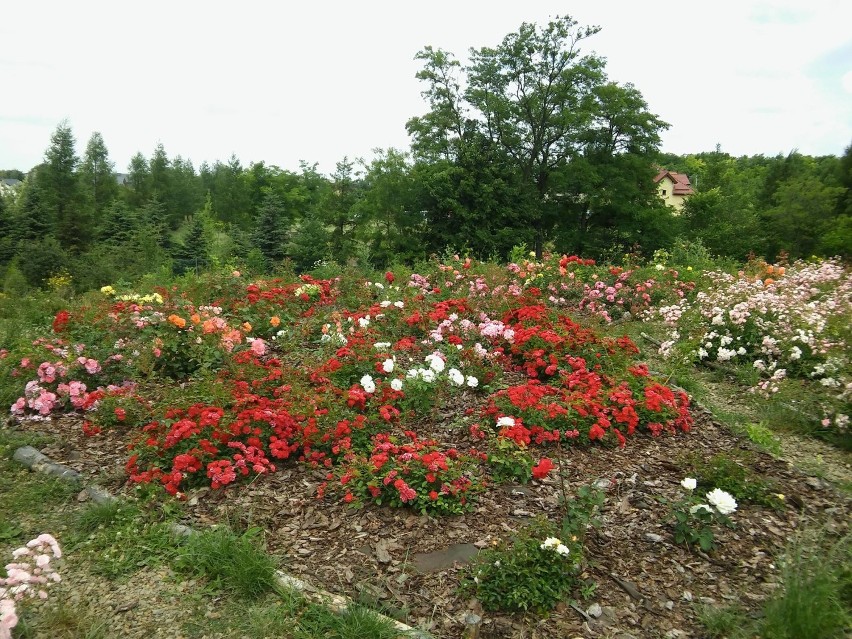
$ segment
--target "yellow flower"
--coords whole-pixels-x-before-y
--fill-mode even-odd
[[[692,266],[688,266],[687,269],[688,271],[692,271],[693,269],[693,267]]]
[[[105,295],[114,295],[115,291],[113,287],[109,285],[108,285],[101,288],[100,292]]]

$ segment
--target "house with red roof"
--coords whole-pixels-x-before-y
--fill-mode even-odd
[[[657,186],[659,196],[662,198],[666,205],[674,208],[676,213],[680,213],[683,207],[686,198],[695,193],[687,175],[666,170],[661,168],[659,172],[654,178],[654,182]]]

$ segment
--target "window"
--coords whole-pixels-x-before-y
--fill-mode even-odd
[[[660,195],[662,196],[666,196],[667,192],[665,189],[661,189],[660,191]]]

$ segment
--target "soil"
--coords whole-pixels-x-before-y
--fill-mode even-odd
[[[784,495],[782,510],[742,502],[734,517],[735,529],[717,528],[718,549],[711,556],[674,544],[666,501],[675,501],[682,492],[679,481],[690,472],[688,454],[710,455],[752,447],[701,410],[697,410],[695,428],[687,435],[630,438],[625,449],[595,447],[567,449],[560,461],[552,449],[547,454],[561,465],[569,498],[582,486],[595,483],[606,491],[606,501],[599,516],[600,526],[588,530],[583,578],[589,598],[559,607],[546,618],[480,612],[476,603],[459,598],[455,589],[472,549],[489,547],[540,514],[558,522],[562,489],[558,476],[524,486],[496,486],[480,496],[475,509],[465,515],[438,519],[390,508],[368,507],[358,510],[331,499],[318,501],[315,492],[324,474],[298,466],[222,490],[201,489],[188,495],[184,524],[201,529],[219,522],[263,527],[269,551],[280,558],[286,571],[326,590],[379,604],[386,612],[441,639],[458,638],[465,633],[465,618],[472,610],[483,617],[478,638],[551,637],[671,638],[703,636],[696,614],[701,604],[724,606],[735,602],[755,611],[778,587],[777,554],[805,528],[816,524],[843,535],[852,520],[852,499],[822,477],[849,478],[848,456],[823,457],[823,465],[833,470],[810,475],[790,463],[755,450],[751,451],[752,468],[773,485],[773,491]],[[123,470],[131,435],[114,431],[84,438],[78,420],[65,418],[52,421],[22,421],[19,428],[54,435],[56,443],[41,448],[52,460],[70,466],[115,493],[133,494]],[[420,434],[458,444],[459,435],[438,422]],[[137,583],[134,599],[145,600],[145,583]]]

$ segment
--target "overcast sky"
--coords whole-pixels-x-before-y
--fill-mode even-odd
[[[633,83],[643,94],[651,110],[672,126],[663,136],[663,150],[680,154],[712,150],[718,142],[731,155],[778,154],[796,149],[808,155],[841,154],[852,141],[852,2],[845,0],[672,2],[656,3],[629,0],[523,1],[481,0],[257,2],[185,1],[105,2],[28,0],[4,5],[0,27],[0,167],[27,170],[42,160],[53,129],[67,117],[82,152],[92,131],[101,131],[118,171],[125,170],[131,156],[140,150],[148,158],[160,141],[170,157],[180,155],[198,164],[235,155],[245,164],[260,160],[296,171],[300,160],[319,163],[320,171],[328,173],[342,156],[370,158],[373,147],[408,148],[405,121],[424,111],[414,56],[425,45],[443,48],[464,59],[470,47],[494,46],[523,22],[546,23],[551,16],[569,14],[581,23],[603,27],[583,48],[605,57],[610,80]]]

